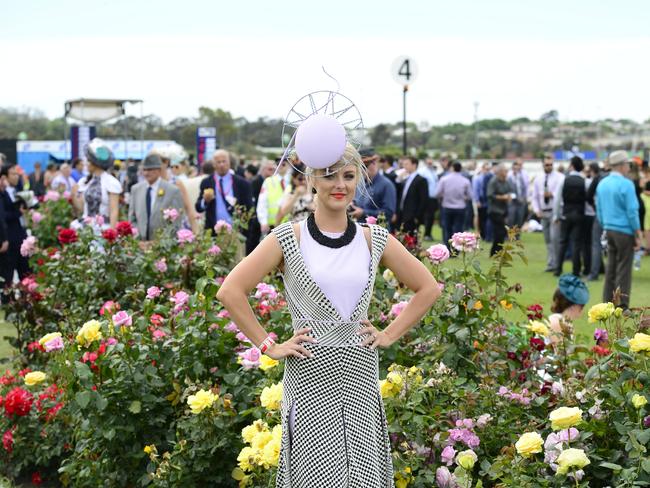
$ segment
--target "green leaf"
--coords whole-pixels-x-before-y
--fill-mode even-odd
[[[108,404],[108,400],[100,395],[97,395],[95,403],[98,410],[102,411],[106,408]]]
[[[77,376],[81,379],[86,379],[91,377],[92,373],[90,369],[87,364],[79,361],[75,361],[75,371]]]
[[[617,464],[606,462],[604,462],[599,465],[602,467],[607,468],[617,472],[623,469],[622,466],[621,466]]]
[[[88,404],[90,400],[91,396],[89,391],[81,391],[76,394],[75,399],[76,403],[78,404],[80,408],[84,409]]]
[[[141,412],[141,402],[136,400],[136,401],[131,402],[131,403],[128,409],[129,409],[130,412],[134,414],[137,414]]]
[[[114,429],[111,429],[104,431],[103,436],[109,441],[113,439],[115,435],[115,431]]]

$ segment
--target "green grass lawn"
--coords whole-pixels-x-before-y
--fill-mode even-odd
[[[535,303],[541,304],[544,308],[545,313],[550,313],[550,307],[552,296],[557,284],[557,279],[552,274],[543,272],[546,264],[546,250],[541,233],[525,233],[521,236],[524,242],[528,265],[515,258],[513,268],[508,269],[506,273],[511,284],[520,283],[522,287],[522,292],[518,299],[522,304],[529,305]],[[650,305],[650,257],[644,257],[642,264],[642,270],[633,272],[633,277],[631,307],[637,307]],[[586,313],[590,306],[602,301],[602,293],[603,281],[602,277],[598,282],[586,282],[590,292],[590,299],[581,318],[575,323],[580,342],[589,342],[595,326],[588,323]],[[12,325],[4,321],[4,313],[0,310],[0,360],[10,357],[12,353],[12,349],[4,337],[8,335],[15,336],[15,330]],[[489,265],[489,243],[483,243],[480,255],[480,261],[485,270]],[[564,271],[570,271],[571,267],[570,262],[565,262]],[[434,236],[441,236],[441,230],[437,227],[434,231]],[[448,261],[453,267],[458,261]]]
[[[553,294],[556,288],[558,279],[551,273],[544,272],[546,265],[546,249],[542,233],[523,233],[522,238],[525,245],[525,251],[528,261],[526,266],[518,257],[513,260],[513,267],[505,271],[511,284],[520,283],[523,289],[519,297],[520,304],[529,305],[538,303],[544,307],[544,312],[548,317]],[[638,271],[633,271],[633,277],[631,297],[631,307],[650,306],[650,256],[642,259],[642,268]],[[590,301],[585,307],[583,314],[575,324],[578,340],[582,342],[590,342],[595,326],[588,323],[587,312],[592,305],[602,302],[602,295],[604,278],[602,274],[598,281],[592,282],[586,282],[590,292]],[[482,246],[480,257],[481,264],[486,270],[489,265],[489,251],[490,243],[485,242]],[[564,273],[570,272],[572,268],[570,261],[565,261],[563,269]],[[434,236],[441,235],[438,228]]]

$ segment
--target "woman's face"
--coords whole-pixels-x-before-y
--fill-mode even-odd
[[[357,184],[357,168],[354,164],[349,164],[344,167],[335,173],[327,176],[319,176],[324,174],[324,170],[318,170],[317,177],[313,178],[313,185],[317,192],[318,200],[318,204],[333,210],[340,210],[345,211],[354,198]]]

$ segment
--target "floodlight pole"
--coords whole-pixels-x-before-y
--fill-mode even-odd
[[[402,125],[403,131],[403,152],[402,150],[403,155],[407,155],[407,137],[406,114],[406,95],[408,91],[408,85],[404,85],[403,90],[403,121]]]

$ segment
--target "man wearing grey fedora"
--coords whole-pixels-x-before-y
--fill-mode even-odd
[[[605,177],[598,185],[596,192],[596,204],[597,216],[602,228],[606,231],[608,255],[603,293],[603,301],[608,302],[612,301],[616,290],[620,288],[620,306],[627,309],[630,304],[633,259],[634,251],[640,249],[642,236],[640,230],[639,207],[633,182],[627,176],[630,170],[630,159],[625,150],[616,150],[609,155],[608,161],[612,170],[609,176]]]
[[[180,214],[183,208],[183,201],[179,188],[175,185],[166,181],[161,178],[162,159],[156,154],[150,154],[144,159],[142,169],[145,180],[132,187],[129,208],[129,221],[137,227],[140,239],[144,241],[152,240],[157,230],[164,225],[163,210],[174,209]],[[182,220],[179,216],[173,220],[172,225],[179,227]]]

